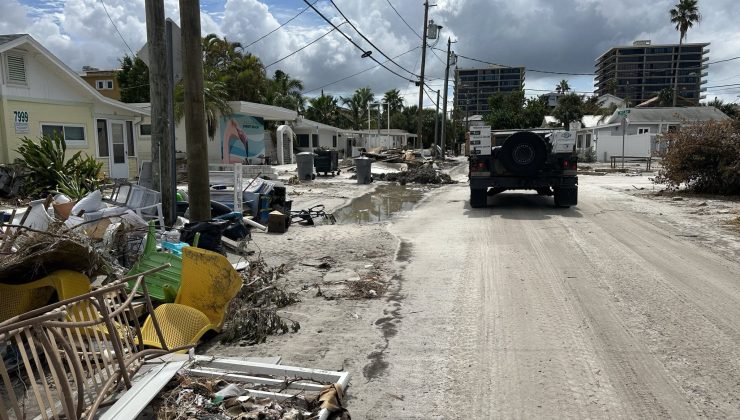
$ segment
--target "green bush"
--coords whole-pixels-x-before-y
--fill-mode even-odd
[[[27,193],[36,196],[44,195],[54,192],[61,192],[70,196],[70,198],[77,199],[98,188],[101,181],[98,176],[103,165],[88,155],[83,156],[79,151],[65,161],[66,143],[59,135],[40,137],[37,142],[25,137],[21,140],[21,144],[17,151],[21,156],[20,162],[30,170],[30,181]]]
[[[662,161],[663,168],[656,178],[656,182],[665,184],[676,190],[684,184],[692,192],[728,195],[740,195],[740,125],[732,121],[709,121],[683,125],[680,130],[663,134],[661,140],[666,145]]]
[[[586,149],[581,149],[578,153],[578,162],[581,163],[592,163],[596,162],[596,152],[594,148],[588,148]]]

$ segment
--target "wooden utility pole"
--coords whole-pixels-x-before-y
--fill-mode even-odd
[[[190,221],[203,221],[211,219],[210,208],[210,194],[209,190],[207,137],[204,99],[202,49],[199,0],[179,0],[182,43],[184,96],[184,113],[186,133],[186,150],[188,161],[188,185]]]
[[[149,79],[151,118],[151,155],[153,179],[153,187],[165,196],[162,186],[169,184],[165,181],[169,166],[162,157],[171,154],[168,140],[170,136],[169,132],[167,83],[165,33],[165,16],[163,0],[145,0],[147,39],[149,59]]]
[[[443,115],[441,131],[441,140],[442,158],[444,159],[445,155],[446,131],[447,111],[448,91],[448,84],[450,63],[451,49],[451,38],[448,37],[447,55],[445,71],[445,77],[443,91]]]
[[[420,147],[423,148],[423,139],[422,135],[423,123],[423,106],[424,86],[425,64],[427,42],[428,16],[429,3],[425,0],[424,5],[424,14],[422,44],[421,69],[420,72],[419,98],[417,124],[417,137],[420,142]]]

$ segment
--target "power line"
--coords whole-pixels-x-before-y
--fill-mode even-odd
[[[363,51],[363,55],[368,57],[388,71],[401,78],[406,80],[410,80],[402,75],[389,68],[375,58],[371,56],[372,51],[366,51],[359,45],[350,38],[350,37],[340,30],[325,16],[306,0],[304,0],[321,18],[331,25],[358,49]]]
[[[353,77],[357,76],[366,72],[380,67],[380,65],[377,65],[370,67],[363,70],[342,78],[335,81],[313,89],[304,91],[303,93],[308,93],[316,91],[343,81]],[[395,59],[416,50],[420,48],[420,45],[405,52],[393,57]],[[412,83],[414,81],[409,81]]]
[[[406,25],[421,41],[422,37],[422,36],[414,30],[393,5],[390,1],[391,0],[386,0],[389,5],[394,11],[396,14]],[[426,22],[423,23],[426,25]]]
[[[338,7],[333,0],[329,0],[334,7],[345,20],[355,31],[357,33],[376,50],[388,60],[395,65],[413,76],[418,77],[417,75],[409,71],[399,64],[394,61],[381,50],[374,44],[363,34],[359,31],[357,27],[350,21]]]
[[[131,54],[132,57],[135,57],[135,55],[130,47],[117,27],[115,23],[112,19],[103,0],[100,0],[100,1],[109,20],[112,24],[114,28],[125,45]]]
[[[261,37],[244,47],[243,48],[245,49],[251,46],[267,37],[286,25],[298,17],[302,14],[307,10],[309,9],[309,6],[307,6],[297,14],[276,28]],[[313,4],[315,4],[320,0],[315,0]]]
[[[407,22],[390,1],[391,0],[386,0],[389,5],[394,11],[396,14],[406,25],[421,41],[422,37],[422,36],[412,28],[410,24]],[[432,49],[432,50],[431,50],[433,54],[442,64],[446,64]],[[424,22],[424,26],[428,23]]]
[[[726,59],[716,61],[708,63],[706,64],[715,64],[740,59],[740,56],[736,56],[738,57],[734,57]]]
[[[264,67],[266,69],[292,56],[313,44],[317,42],[334,31],[339,29],[337,28],[347,22],[343,22],[330,30],[306,45],[291,53]]]

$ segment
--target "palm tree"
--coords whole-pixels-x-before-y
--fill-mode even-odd
[[[291,78],[288,74],[280,70],[276,70],[274,74],[273,79],[268,82],[268,86],[265,93],[264,102],[268,104],[282,107],[299,111],[303,110],[305,102],[302,93],[304,87],[301,80]]]
[[[322,91],[321,96],[313,98],[309,100],[309,106],[306,112],[306,118],[322,123],[330,125],[336,125],[338,113],[338,100],[330,95],[324,95]]]
[[[342,104],[348,108],[349,116],[349,122],[352,129],[358,130],[362,127],[364,122],[367,118],[368,108],[368,104],[374,101],[374,95],[369,87],[365,87],[356,90],[352,97],[347,98],[341,97]]]
[[[698,0],[680,0],[670,11],[670,20],[675,25],[676,29],[680,34],[680,39],[678,51],[678,60],[676,60],[676,66],[674,78],[673,99],[673,106],[676,106],[678,90],[678,70],[681,56],[682,44],[686,36],[688,30],[701,20],[701,16],[698,10]]]
[[[204,91],[204,100],[207,128],[207,132],[210,139],[214,138],[216,129],[218,125],[218,120],[220,116],[227,116],[231,115],[232,111],[231,107],[228,103],[228,93],[226,87],[223,82],[217,80],[217,73],[210,68],[204,75],[204,81],[203,85]],[[175,87],[174,98],[175,102],[174,115],[176,121],[179,122],[184,117],[184,87],[181,80]]]
[[[556,87],[556,92],[560,94],[565,94],[571,89],[567,80],[563,79],[559,83]]]
[[[389,104],[388,107],[390,111],[391,116],[399,111],[403,109],[403,100],[398,89],[392,89],[384,93],[383,101]]]

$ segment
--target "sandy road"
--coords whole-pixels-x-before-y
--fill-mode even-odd
[[[400,239],[398,287],[390,292],[384,317],[375,322],[385,341],[369,358],[362,379],[363,398],[349,403],[355,418],[740,418],[740,263],[680,235],[680,231],[642,200],[639,212],[632,196],[600,187],[596,178],[582,178],[578,208],[554,209],[551,199],[523,193],[505,194],[491,198],[487,209],[470,209],[466,184],[445,187],[432,193],[427,201],[388,227]]]

